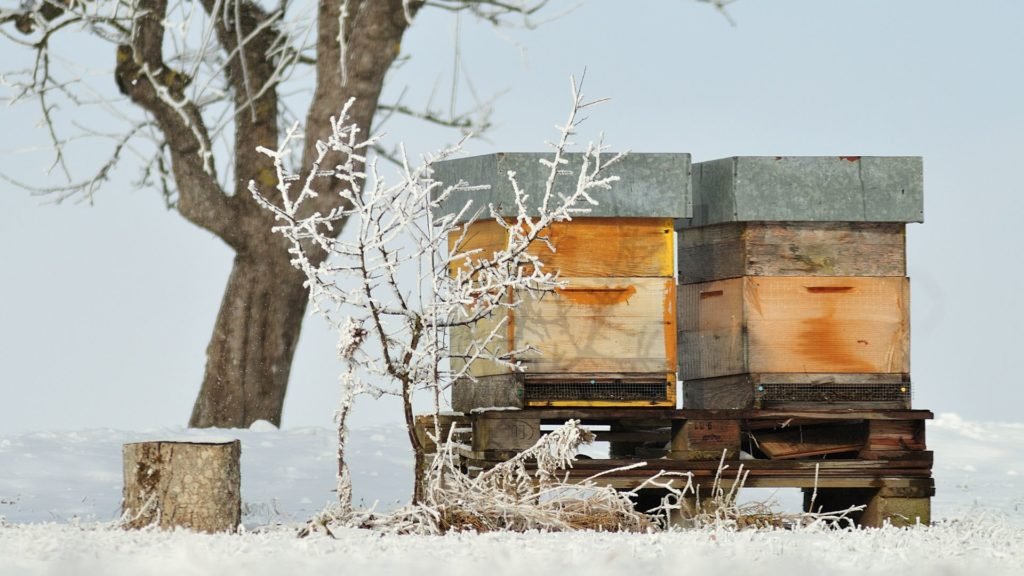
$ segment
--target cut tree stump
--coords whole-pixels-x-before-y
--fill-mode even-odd
[[[154,525],[164,529],[179,527],[205,532],[234,532],[240,524],[240,441],[221,443],[177,442],[148,442],[125,444],[123,448],[124,484],[122,508],[123,527],[130,529],[136,529]]]

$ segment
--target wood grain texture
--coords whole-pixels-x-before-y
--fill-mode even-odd
[[[474,451],[503,450],[520,451],[530,447],[540,439],[540,419],[531,418],[521,412],[519,418],[509,419],[494,419],[472,418],[472,447]]]
[[[672,277],[674,268],[673,229],[672,219],[650,218],[577,218],[571,221],[552,224],[542,236],[550,242],[551,246],[539,240],[530,245],[529,252],[539,257],[547,270],[554,271],[569,277]],[[472,262],[481,257],[490,258],[495,252],[506,249],[508,238],[507,231],[493,219],[471,223],[464,233],[457,231],[449,235],[449,253],[463,253],[480,249],[479,255],[467,257],[466,261]]]
[[[211,533],[236,531],[241,522],[240,473],[241,443],[236,441],[221,443],[175,442],[147,442],[124,444],[123,449],[123,468],[124,482],[122,506],[125,528],[132,529],[144,528],[152,525],[164,529],[182,528]]]
[[[740,444],[740,420],[692,420],[673,421],[671,447],[672,451],[685,451],[694,450],[717,451],[720,458],[722,450],[738,451]]]
[[[808,427],[801,426],[773,431],[763,431],[755,434],[755,444],[769,459],[783,459],[802,458],[819,455],[859,451],[863,448],[866,436],[864,426],[860,424],[845,424],[839,425]]]
[[[858,523],[862,526],[879,528],[888,524],[894,527],[907,527],[919,525],[926,526],[930,524],[931,518],[931,498],[912,498],[884,497],[876,494],[867,504]]]
[[[514,341],[517,346],[532,345],[540,350],[541,354],[519,357],[528,372],[631,372],[636,373],[675,372],[675,314],[665,314],[664,303],[675,299],[675,282],[670,278],[568,278],[568,287],[537,299],[526,297],[516,312]]]
[[[812,410],[764,409],[738,410],[688,409],[590,408],[531,409],[531,415],[547,423],[557,423],[570,419],[576,419],[587,424],[605,424],[621,420],[640,420],[659,419],[676,420],[697,419],[701,420],[738,419],[746,422],[748,426],[756,422],[766,421],[772,425],[788,420],[800,420],[826,422],[848,420],[929,420],[934,418],[934,413],[928,410],[877,410],[868,408],[856,409],[837,409],[826,407]],[[477,417],[489,419],[516,418],[521,414],[514,411],[496,411],[481,414]]]
[[[468,431],[471,425],[469,418],[461,414],[442,413],[440,414],[424,414],[416,415],[414,431],[418,441],[426,454],[433,454],[437,452],[437,444],[434,439],[435,427],[435,417],[442,443],[446,441],[451,432],[451,439],[456,442],[464,442],[470,440]]]
[[[680,287],[680,372],[684,380],[748,373],[909,373],[909,281],[904,277],[745,277]]]
[[[685,380],[749,372],[746,362],[746,350],[747,340],[744,325],[744,295],[742,279],[709,283],[682,285],[678,287],[679,298],[678,311],[680,330],[678,338],[679,346],[678,356],[680,377]]]
[[[475,382],[467,378],[458,379],[452,385],[452,409],[457,412],[468,413],[475,409],[496,407],[522,409],[525,405],[524,398],[523,373],[505,373],[478,377]]]
[[[868,427],[868,440],[864,450],[875,452],[886,451],[918,451],[926,449],[925,426],[923,421],[907,420],[905,421],[869,422]]]
[[[740,222],[682,230],[680,234],[679,263],[681,283],[703,282],[745,276],[906,276],[905,223],[843,222]]]
[[[846,278],[761,277],[745,279],[745,297],[748,337],[748,361],[751,372],[838,372],[861,373],[909,373],[909,283],[906,278]]]
[[[683,386],[683,407],[687,409],[693,408],[700,409],[748,409],[757,408],[755,397],[756,383],[750,374],[740,374],[713,378],[684,381]]]
[[[475,349],[474,344],[486,343],[486,349],[495,356],[502,356],[514,348],[509,335],[513,329],[515,310],[500,310],[470,325],[456,326],[449,329],[449,347],[451,355],[451,367],[453,371],[462,370],[468,360],[464,357],[472,356]],[[474,377],[481,377],[509,373],[508,368],[493,361],[478,359],[472,362],[468,373]],[[497,329],[494,338],[486,342],[489,335]]]

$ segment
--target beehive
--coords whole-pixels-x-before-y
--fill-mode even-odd
[[[679,257],[680,373],[684,383],[684,406],[692,408],[737,408],[821,405],[909,407],[909,282],[906,276],[905,223],[923,220],[921,162],[918,158],[840,157],[736,157],[694,165],[694,218],[681,224]]]
[[[485,406],[674,406],[676,373],[678,362],[674,233],[674,219],[690,216],[688,154],[638,154],[629,156],[611,172],[622,178],[613,188],[593,195],[599,203],[583,216],[552,225],[544,234],[555,250],[539,242],[529,248],[541,258],[547,270],[557,271],[567,286],[537,299],[523,294],[521,306],[469,326],[452,328],[449,334],[452,350],[461,350],[503,324],[490,348],[498,353],[533,345],[540,353],[515,357],[524,370],[514,373],[503,365],[478,359],[469,369],[477,382],[457,381],[453,388],[453,406],[462,412]],[[520,186],[532,192],[530,209],[535,211],[548,172],[539,162],[545,154],[496,154],[437,163],[435,178],[449,185],[461,180],[474,185],[487,184],[489,191],[457,193],[442,206],[442,213],[458,213],[469,199],[477,206],[493,205],[501,216],[515,217],[513,194],[506,174],[516,172]],[[487,255],[505,248],[507,231],[494,220],[480,220],[451,235],[448,248],[453,254],[478,249]],[[569,192],[577,176],[566,174],[556,179],[556,191]],[[580,165],[580,156],[570,156],[569,172]],[[454,358],[452,369],[462,369],[461,360]]]

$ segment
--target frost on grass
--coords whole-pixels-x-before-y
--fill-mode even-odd
[[[741,574],[828,574],[832,576],[900,575],[905,576],[959,575],[1018,576],[1024,561],[1024,530],[987,516],[914,529],[761,531],[693,531],[647,534],[597,533],[592,532],[459,534],[442,537],[400,536],[361,530],[338,530],[336,540],[326,537],[298,539],[289,530],[268,530],[237,535],[202,535],[183,532],[125,532],[98,525],[40,524],[0,527],[0,576],[76,575],[80,574],[210,576],[228,574],[271,576],[299,572],[304,576],[336,575],[342,573],[366,575],[417,574],[476,574],[501,575],[588,574],[594,576],[633,574],[712,573]]]
[[[438,444],[440,449],[426,475],[424,495],[421,501],[387,515],[365,517],[360,524],[405,533],[442,533],[450,531],[473,531],[477,532],[542,530],[547,531],[591,530],[641,532],[653,527],[650,517],[636,511],[628,495],[590,481],[572,483],[565,481],[564,472],[572,465],[580,445],[593,440],[593,434],[572,420],[538,440],[535,445],[503,463],[471,475],[461,470],[452,440]]]

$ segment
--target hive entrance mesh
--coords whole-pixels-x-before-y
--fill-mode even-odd
[[[824,403],[839,402],[909,402],[911,398],[910,383],[882,383],[844,384],[830,383],[815,384],[801,383],[763,383],[758,385],[757,393],[761,400],[768,402],[820,402]]]
[[[613,379],[593,380],[560,380],[526,381],[524,385],[525,397],[526,402],[553,401],[667,401],[667,387],[665,381],[630,381]]]

